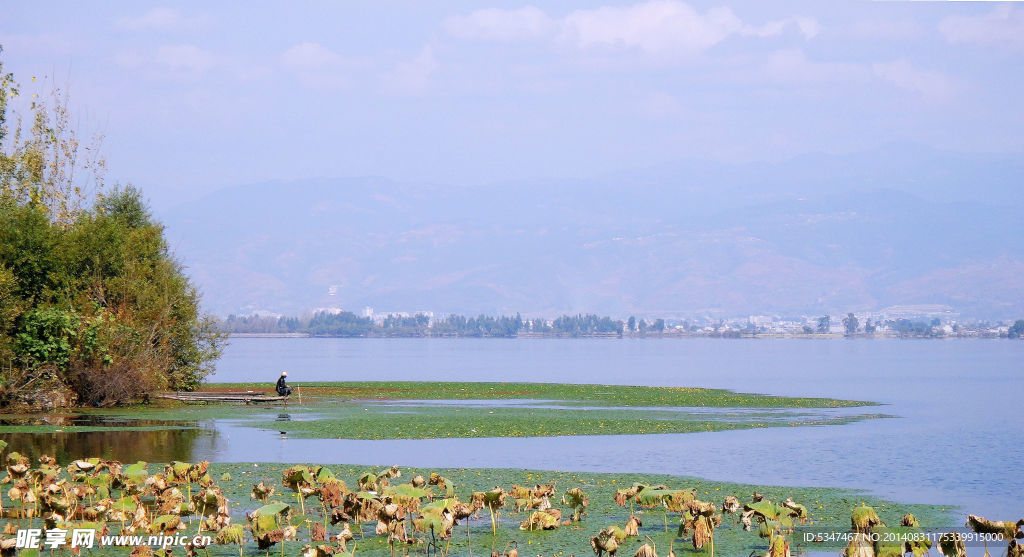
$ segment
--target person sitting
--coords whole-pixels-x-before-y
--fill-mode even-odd
[[[286,384],[287,372],[283,370],[276,384],[276,391],[279,396],[290,396],[293,388]]]

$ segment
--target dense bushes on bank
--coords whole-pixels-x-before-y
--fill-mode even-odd
[[[139,191],[131,187],[103,191],[102,160],[95,157],[95,146],[83,147],[70,124],[65,97],[56,92],[46,101],[31,102],[31,126],[24,127],[8,112],[10,101],[18,98],[14,80],[0,66],[0,210],[0,405],[48,408],[81,404],[106,406],[143,400],[156,389],[193,389],[212,369],[212,363],[219,354],[220,338],[211,319],[200,315],[198,293],[170,252],[161,226],[152,217]]]

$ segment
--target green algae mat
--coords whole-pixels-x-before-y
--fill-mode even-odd
[[[183,403],[162,401],[158,404],[124,408],[82,410],[58,420],[44,420],[27,416],[7,416],[0,424],[0,433],[30,433],[207,428],[223,419],[238,425],[280,431],[296,437],[362,439],[415,439],[485,437],[511,437],[705,432],[749,428],[833,425],[886,416],[867,411],[873,402],[750,394],[717,389],[532,383],[378,382],[340,382],[336,383],[295,383],[295,394],[286,402],[270,406],[215,403]],[[208,384],[202,391],[269,391],[268,384]]]

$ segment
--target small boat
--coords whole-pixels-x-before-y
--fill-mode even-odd
[[[192,392],[182,392],[177,392],[157,394],[158,398],[191,402],[244,402],[245,404],[274,402],[285,401],[289,397],[273,395],[268,395],[263,392],[252,391],[236,392],[206,392],[202,391]]]

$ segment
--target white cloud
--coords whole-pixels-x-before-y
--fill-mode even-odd
[[[210,69],[216,64],[216,59],[211,53],[191,44],[161,46],[156,52],[156,61],[170,69],[200,73]]]
[[[314,42],[303,42],[292,47],[285,52],[282,56],[282,62],[286,65],[294,68],[303,69],[316,69],[329,67],[338,64],[341,60],[341,56],[326,47]]]
[[[533,6],[527,6],[519,9],[509,10],[492,8],[478,10],[464,16],[451,16],[444,21],[444,31],[457,38],[471,40],[511,41],[543,38],[553,36],[557,29],[557,23],[543,11]]]
[[[948,77],[939,72],[919,69],[915,67],[907,60],[899,60],[891,62],[873,64],[872,68],[875,75],[893,84],[900,89],[906,90],[921,96],[924,100],[937,103],[949,100],[955,93],[955,86]]]
[[[637,48],[648,53],[671,51],[695,52],[704,50],[720,42],[741,28],[742,24],[729,8],[715,8],[702,15],[684,3],[669,1],[654,1],[627,7],[602,7],[590,10],[580,10],[570,13],[564,20],[563,38],[583,49],[597,47],[616,47]]]
[[[939,23],[938,28],[941,34],[951,43],[962,43],[986,45],[994,45],[1003,44],[1012,46],[1016,48],[1024,48],[1024,10],[1016,9],[1008,4],[996,7],[991,13],[975,16],[948,16]]]
[[[744,23],[727,7],[713,8],[701,14],[687,3],[677,0],[652,0],[628,6],[607,6],[573,11],[563,18],[553,18],[541,10],[531,6],[514,10],[490,9],[475,11],[468,15],[449,18],[445,24],[446,32],[460,39],[500,41],[544,39],[568,45],[582,50],[595,49],[611,50],[618,49],[637,50],[649,55],[686,56],[701,52],[733,36],[762,37],[778,36],[792,26],[807,40],[819,33],[819,24],[814,18],[795,17],[772,21],[759,26]]]
[[[117,27],[133,31],[150,30],[168,30],[197,29],[206,23],[207,19],[201,16],[195,17],[186,17],[176,10],[170,8],[156,7],[141,15],[135,17],[127,16],[119,18],[115,23]]]

